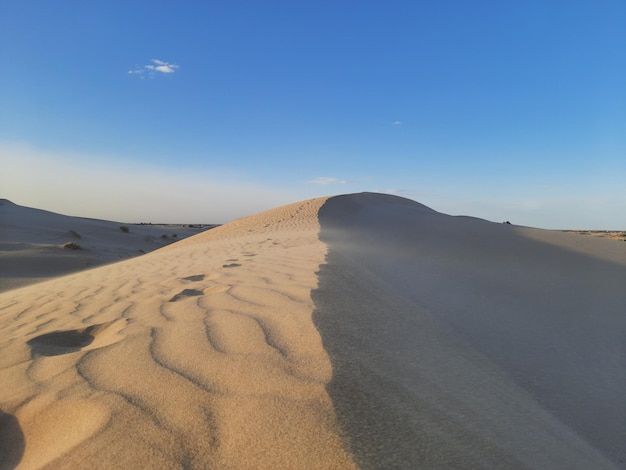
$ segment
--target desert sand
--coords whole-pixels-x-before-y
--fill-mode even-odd
[[[130,224],[69,216],[18,205],[6,199],[0,199],[0,292],[93,267],[141,255],[176,241],[213,227],[151,224]]]
[[[138,257],[0,293],[0,468],[108,468],[341,469],[346,468],[542,468],[595,469],[626,468],[625,343],[626,328],[626,244],[618,241],[493,223],[475,218],[446,216],[411,200],[382,194],[362,193],[303,201],[238,220]]]
[[[596,230],[563,230],[563,232],[574,233],[591,236],[600,237],[616,240],[626,241],[626,231]]]

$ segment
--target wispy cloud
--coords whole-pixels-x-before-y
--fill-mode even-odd
[[[175,72],[179,67],[179,65],[171,63],[157,59],[151,59],[150,64],[144,65],[128,71],[128,74],[137,75],[143,78],[146,76],[153,77],[159,74],[171,74]]]
[[[402,124],[402,122],[398,120],[395,121],[394,122],[393,120],[392,125],[397,126],[403,125]]]
[[[384,192],[389,194],[398,195],[410,195],[417,192],[409,189],[393,188],[387,188]]]
[[[308,182],[315,184],[321,185],[342,184],[346,184],[347,182],[346,180],[338,179],[340,178],[330,177],[318,177]]]

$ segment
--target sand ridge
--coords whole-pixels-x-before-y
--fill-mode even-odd
[[[326,263],[320,267],[319,288],[312,293],[316,308],[314,319],[333,364],[333,379],[328,387],[344,434],[357,464],[364,468],[620,468],[626,465],[623,442],[626,431],[622,393],[626,383],[622,343],[626,328],[626,248],[623,243],[494,223],[469,217],[452,217],[395,197],[368,193],[333,197],[320,209],[321,238],[329,247]]]
[[[626,298],[626,247],[623,243],[444,215],[413,201],[389,195],[362,193],[299,202],[239,220],[134,259],[0,294],[0,436],[0,460],[6,468],[55,468],[407,468],[534,468],[609,469],[626,467],[623,395],[626,379],[623,357]]]
[[[19,468],[76,468],[88,461],[90,468],[208,468],[353,468],[350,456],[346,454],[337,433],[333,408],[325,388],[333,372],[310,316],[313,309],[310,292],[317,282],[315,273],[327,250],[319,240],[316,214],[324,198],[284,207],[233,223],[138,258],[24,288],[0,295],[0,384],[0,410],[17,419],[24,437],[24,449]]]

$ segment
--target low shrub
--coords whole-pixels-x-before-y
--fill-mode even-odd
[[[74,242],[68,242],[63,245],[64,250],[65,249],[76,250],[81,250],[82,248],[82,247]]]

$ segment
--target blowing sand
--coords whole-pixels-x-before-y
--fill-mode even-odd
[[[524,228],[441,214],[412,201],[392,196],[365,193],[304,201],[245,218],[136,258],[0,294],[0,460],[2,468],[223,468],[227,469],[390,468],[626,468],[626,410],[622,393],[626,386],[624,339],[626,331],[626,250],[620,242]]]

